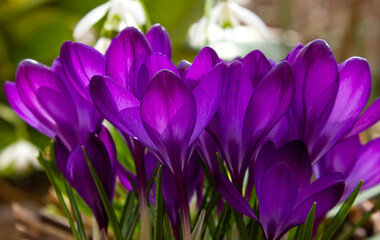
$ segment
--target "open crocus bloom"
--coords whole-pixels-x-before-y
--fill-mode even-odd
[[[127,28],[114,39],[107,53],[107,62],[106,69],[108,77],[96,76],[91,79],[90,90],[93,101],[105,118],[120,130],[143,144],[152,151],[164,166],[168,168],[176,181],[176,186],[183,215],[188,218],[188,204],[186,186],[186,170],[189,159],[193,151],[195,141],[213,116],[219,105],[220,97],[223,87],[224,74],[226,67],[225,63],[221,63],[215,52],[209,48],[205,48],[197,57],[192,65],[182,61],[178,70],[170,60],[167,54],[162,54],[163,51],[168,52],[165,41],[159,41],[156,34],[144,36],[141,32],[133,28]],[[154,52],[157,48],[161,52]]]
[[[371,85],[371,78],[370,69],[366,59],[355,57],[351,58],[338,65],[331,50],[325,41],[321,40],[316,40],[303,47],[299,44],[286,58],[292,66],[296,83],[296,92],[294,100],[288,112],[278,124],[274,130],[271,139],[280,145],[292,140],[302,140],[306,145],[310,153],[313,163],[317,162],[333,145],[341,140],[357,134],[365,130],[379,120],[380,116],[380,100],[375,102],[360,116],[369,98]]]
[[[20,117],[30,125],[42,133],[53,139],[57,135],[70,150],[85,141],[89,132],[99,132],[103,119],[96,109],[89,97],[88,88],[89,81],[92,76],[105,73],[105,57],[91,47],[78,43],[65,42],[61,49],[61,56],[55,60],[51,68],[32,60],[24,60],[18,66],[16,74],[16,82],[5,82],[5,94],[11,106]]]
[[[203,133],[200,143],[203,144],[202,150],[198,145],[198,149],[205,158],[207,164],[211,169],[211,173],[215,168],[215,143],[211,143],[215,141],[219,144],[222,154],[222,158],[227,164],[233,182],[241,190],[245,174],[249,165],[255,158],[265,136],[270,132],[275,125],[287,111],[292,101],[294,93],[294,77],[290,66],[285,60],[272,67],[270,63],[260,51],[253,51],[240,61],[236,60],[229,65],[226,73],[225,90],[222,95],[220,107],[207,128],[208,133]]]
[[[295,141],[287,144],[277,150],[272,142],[266,143],[262,148],[259,154],[256,162],[254,175],[257,197],[259,205],[259,218],[254,212],[247,201],[240,194],[232,183],[224,175],[218,174],[219,189],[222,195],[230,205],[238,211],[245,215],[258,220],[265,234],[266,239],[279,239],[291,228],[304,222],[314,202],[316,202],[315,218],[317,218],[323,215],[338,203],[343,193],[345,184],[341,173],[333,173],[317,179],[311,183],[312,173],[312,167],[310,158],[306,148],[302,142]]]
[[[82,148],[83,144],[99,176],[104,187],[112,200],[116,176],[114,170],[115,152],[112,140],[108,132],[102,125],[103,118],[98,112],[93,104],[88,91],[90,78],[94,75],[105,74],[105,57],[90,46],[78,43],[65,42],[62,47],[60,57],[56,59],[50,68],[32,60],[25,60],[20,63],[16,75],[16,82],[6,82],[5,87],[6,96],[10,104],[19,116],[30,125],[47,136],[56,139],[56,148],[55,155],[58,167],[66,179],[77,191],[92,210],[100,228],[106,230],[108,219],[90,172]]]

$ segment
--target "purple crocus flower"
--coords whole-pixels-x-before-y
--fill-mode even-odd
[[[155,52],[146,57],[146,52],[152,52],[145,36],[134,28],[127,28],[116,37],[113,41],[107,55],[111,54],[112,48],[119,57],[113,63],[114,75],[107,73],[108,77],[93,77],[90,86],[91,95],[95,104],[107,120],[123,132],[133,137],[150,149],[169,170],[175,179],[182,215],[183,227],[186,237],[190,235],[188,205],[186,183],[186,170],[189,159],[193,151],[195,141],[213,116],[219,105],[220,94],[223,88],[224,71],[227,66],[223,63],[217,64],[220,60],[214,51],[206,47],[197,57],[192,65],[182,62],[178,70],[166,55]],[[136,75],[140,81],[134,81]],[[141,68],[135,68],[138,64]]]
[[[99,76],[108,76],[140,100],[144,91],[148,84],[152,71],[157,71],[155,68],[161,64],[161,61],[170,62],[171,50],[170,38],[166,30],[158,24],[153,25],[145,36],[141,32],[135,28],[127,28],[114,38],[106,54],[106,69],[104,74]],[[120,132],[128,146],[134,161],[136,170],[136,187],[138,191],[139,197],[140,217],[143,231],[149,236],[150,234],[150,216],[145,186],[146,186],[146,181],[149,176],[146,175],[145,166],[146,164],[144,159],[145,151],[145,146],[138,140],[133,138],[131,133],[114,124]],[[123,178],[124,169],[118,169],[119,178]]]
[[[214,139],[218,141],[222,154],[222,158],[227,164],[233,182],[241,192],[245,174],[250,162],[253,161],[258,151],[263,140],[271,129],[282,117],[288,109],[292,101],[295,89],[293,74],[290,65],[285,61],[280,62],[272,68],[269,62],[260,51],[253,51],[240,61],[236,60],[229,65],[227,70],[225,88],[219,109],[207,129],[209,132],[203,134],[198,149],[205,158],[206,162],[214,171],[216,166],[215,159],[212,155],[215,155]]]
[[[65,42],[61,49],[61,57],[55,60],[51,68],[41,64],[33,60],[23,60],[18,66],[16,74],[16,82],[5,82],[5,94],[11,106],[20,117],[30,125],[42,133],[51,138],[59,137],[69,150],[86,141],[88,133],[93,132],[98,132],[101,126],[102,118],[89,98],[88,87],[89,81],[92,75],[104,74],[105,57],[91,47],[78,43]]]
[[[90,99],[88,90],[90,78],[94,75],[105,75],[105,57],[90,46],[78,43],[65,42],[61,49],[61,55],[53,63],[51,68],[32,60],[24,60],[19,64],[16,74],[16,82],[5,82],[5,89],[6,96],[11,106],[20,117],[37,130],[51,138],[56,138],[56,158],[58,167],[68,182],[76,189],[92,210],[100,228],[106,230],[108,219],[97,190],[88,171],[87,162],[83,161],[81,145],[84,145],[104,186],[111,200],[115,183],[114,166],[115,157],[112,148],[113,143],[107,132],[102,126],[102,117],[98,112]],[[87,171],[85,175],[78,170]],[[104,152],[104,146],[110,150]],[[98,170],[105,170],[106,175]],[[87,179],[82,179],[84,175]],[[84,181],[76,181],[80,179]]]
[[[341,200],[345,200],[352,192],[360,181],[363,180],[362,190],[364,190],[374,186],[380,182],[380,170],[378,166],[380,166],[380,138],[372,140],[364,145],[362,145],[358,135],[354,135],[341,141],[332,147],[313,167],[316,177],[321,177],[336,172],[340,172],[344,174],[346,184],[344,193]]]
[[[379,99],[374,103],[360,116],[369,98],[371,85],[371,80],[370,67],[365,59],[357,57],[350,58],[338,65],[331,50],[325,41],[321,40],[316,40],[303,47],[300,45],[294,48],[287,58],[291,65],[295,76],[296,84],[296,92],[294,100],[288,112],[279,123],[274,130],[271,139],[279,145],[281,145],[292,140],[302,140],[306,145],[314,163],[319,159],[336,143],[340,140],[353,136],[363,131],[372,125],[380,119],[380,101]]]
[[[92,176],[81,144],[79,145],[71,151],[68,150],[63,142],[58,138],[55,139],[55,145],[56,161],[59,169],[65,178],[91,209],[93,213],[101,231],[107,232],[108,218],[100,197],[98,190]],[[116,180],[115,168],[116,164],[116,150],[112,138],[106,128],[103,127],[98,136],[93,133],[89,134],[84,146],[90,160],[111,202],[114,195]]]
[[[295,226],[304,223],[309,212],[314,202],[316,202],[315,218],[325,215],[324,214],[330,209],[338,203],[344,190],[343,174],[335,173],[317,179],[311,183],[312,173],[311,159],[306,148],[302,142],[296,141],[287,144],[277,150],[272,142],[266,143],[261,149],[256,162],[254,175],[257,197],[259,205],[259,218],[254,212],[247,201],[224,175],[219,174],[219,189],[222,195],[231,206],[241,213],[254,219],[258,220],[264,232],[266,239],[279,239],[288,231]]]

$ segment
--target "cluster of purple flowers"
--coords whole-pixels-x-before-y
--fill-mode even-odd
[[[150,204],[145,185],[158,161],[163,167],[163,195],[173,232],[178,239],[182,226],[183,237],[190,236],[189,200],[195,191],[202,198],[203,171],[198,160],[199,156],[203,160],[215,188],[234,209],[258,221],[267,239],[278,239],[295,226],[304,222],[312,206],[316,202],[315,218],[321,218],[333,207],[349,195],[361,179],[365,180],[363,188],[368,188],[380,182],[380,140],[373,140],[365,145],[360,144],[359,134],[380,120],[380,100],[376,101],[365,111],[371,88],[371,77],[369,65],[365,59],[353,57],[338,65],[329,46],[322,40],[316,40],[304,46],[297,45],[285,59],[277,63],[256,50],[231,62],[224,62],[212,48],[205,47],[192,62],[182,61],[176,66],[172,63],[170,39],[165,29],[155,24],[146,35],[134,28],[127,28],[114,38],[105,56],[89,46],[79,43],[65,42],[59,55],[50,68],[31,60],[23,60],[17,69],[16,82],[6,82],[5,87],[6,96],[11,106],[22,119],[45,135],[55,139],[55,154],[58,167],[66,179],[90,207],[101,229],[107,229],[108,219],[82,149],[84,147],[110,199],[113,198],[117,175],[124,185],[134,184],[138,188],[141,213]],[[116,127],[127,143],[136,166],[136,176],[126,177],[132,174],[118,162],[114,143],[108,131],[102,124],[104,119]],[[218,152],[229,173],[229,177],[220,173],[216,152]],[[252,192],[256,193],[260,211],[255,212],[249,204]]]

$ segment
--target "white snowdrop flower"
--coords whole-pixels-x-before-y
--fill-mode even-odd
[[[138,0],[109,0],[109,1],[95,8],[88,13],[79,21],[74,30],[74,39],[88,44],[91,44],[94,38],[91,32],[92,27],[98,22],[105,16],[107,16],[103,26],[105,31],[110,31],[119,32],[128,26],[132,26],[138,28],[142,27],[146,22],[146,18],[144,8]],[[104,38],[99,40],[98,46],[104,47],[107,42]]]
[[[252,48],[255,44],[270,43],[274,43],[278,42],[277,38],[272,34],[270,29],[265,24],[255,13],[231,0],[227,0],[225,1],[220,1],[209,11],[209,17],[203,16],[199,21],[195,23],[189,28],[188,37],[189,43],[192,48],[200,49],[207,45],[215,49],[219,56],[227,60],[229,60],[238,56],[243,56],[252,50]]]
[[[22,173],[28,170],[31,166],[37,169],[41,169],[41,168],[36,158],[38,154],[38,148],[31,143],[25,140],[21,139],[11,144],[3,149],[0,153],[0,171],[10,168],[11,166],[16,173]]]

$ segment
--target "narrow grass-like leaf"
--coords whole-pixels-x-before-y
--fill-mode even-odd
[[[122,238],[128,240],[132,239],[133,235],[134,232],[138,221],[140,216],[139,211],[139,204],[137,204],[130,223],[129,227],[126,232],[125,237],[126,238]]]
[[[325,232],[322,237],[322,240],[328,240],[332,238],[334,234],[343,222],[352,206],[354,203],[359,193],[363,183],[363,181],[360,181],[356,188],[354,190],[344,203],[340,209],[337,214],[327,228]]]
[[[155,211],[154,236],[154,240],[159,240],[163,238],[163,211],[164,205],[163,201],[162,184],[162,166],[160,166],[157,173],[157,177],[155,178],[156,184],[155,183],[156,189],[156,204]]]
[[[54,179],[52,172],[43,156],[42,152],[39,152],[37,159],[40,164],[45,171],[46,174],[50,182],[56,193],[58,199],[60,203],[68,221],[72,232],[76,240],[81,239],[79,234],[78,233],[70,213],[63,198],[62,194]]]
[[[211,174],[209,170],[204,161],[199,154],[197,154],[197,158],[199,163],[202,168],[208,183],[211,185],[213,184],[213,182]]]
[[[73,215],[77,224],[78,231],[81,236],[82,239],[87,239],[87,236],[80,212],[75,198],[72,187],[69,185],[67,181],[64,181],[68,197],[70,202]]]
[[[202,227],[204,222],[205,216],[205,214],[206,212],[204,208],[201,212],[200,216],[195,226],[191,235],[191,240],[200,240],[201,235],[202,231]]]
[[[231,208],[226,202],[220,216],[216,231],[212,239],[219,240],[223,239],[226,232],[226,225],[227,225],[231,215]]]
[[[343,240],[348,240],[354,234],[356,230],[360,227],[366,222],[367,222],[370,217],[378,210],[380,209],[380,201],[377,201],[374,207],[362,217],[360,221],[351,228],[350,232],[347,233],[343,238]]]
[[[123,237],[126,234],[128,226],[128,216],[132,215],[129,213],[132,211],[134,198],[132,193],[127,193],[126,196],[125,202],[123,208],[120,219],[120,224]]]
[[[122,236],[120,229],[120,226],[116,217],[114,210],[110,201],[96,172],[90,160],[84,147],[83,145],[82,147],[83,151],[85,155],[88,165],[95,183],[101,198],[104,207],[106,211],[108,217],[113,228],[116,239],[123,239]]]
[[[164,239],[168,240],[172,240],[173,239],[170,227],[170,223],[169,222],[168,217],[165,211],[164,212],[163,224],[164,232]]]
[[[154,170],[148,180],[146,184],[146,193],[148,196],[150,189],[151,191],[151,188],[153,184],[153,182],[156,176],[158,170],[161,165],[160,163],[157,163]]]
[[[313,228],[314,227],[315,211],[316,204],[315,201],[305,221],[305,223],[298,227],[298,229],[296,235],[295,240],[310,240],[312,236]]]
[[[217,159],[220,171],[221,171],[221,173],[227,177],[228,177],[227,171],[224,164],[223,163],[220,156],[218,152],[216,152]]]
[[[247,230],[247,226],[246,228],[243,217],[241,213],[233,209],[232,212],[235,222],[236,225],[240,236],[240,239],[248,239],[249,237]]]

